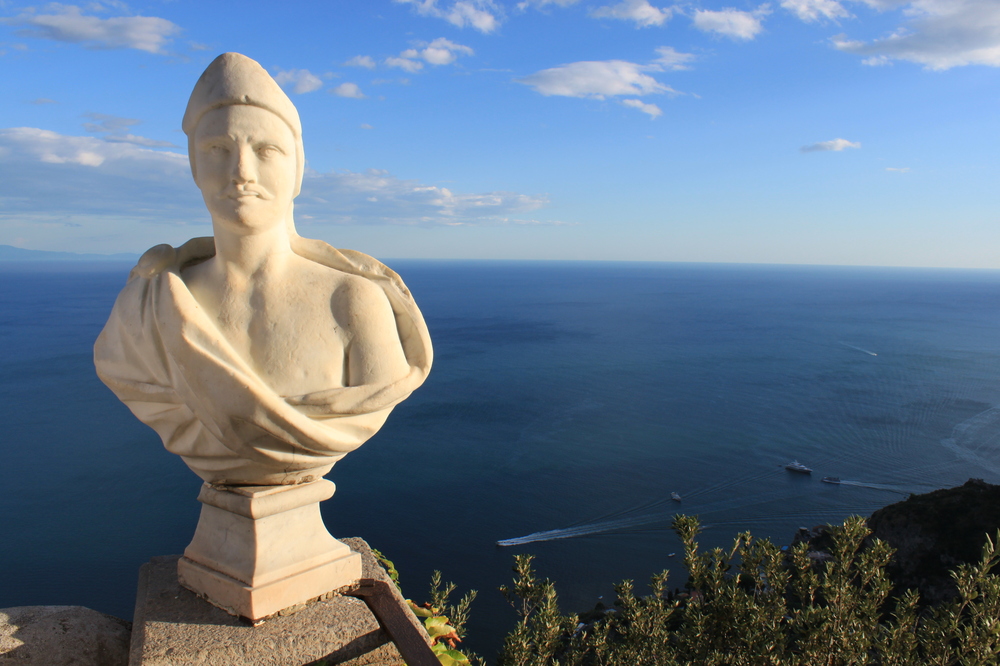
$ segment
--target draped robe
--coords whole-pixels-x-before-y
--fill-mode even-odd
[[[237,485],[270,485],[303,483],[325,475],[336,461],[365,442],[381,427],[391,410],[424,381],[432,363],[432,345],[423,317],[399,276],[372,257],[349,250],[338,250],[321,241],[291,236],[293,252],[322,265],[371,280],[383,289],[394,314],[398,339],[410,370],[403,378],[388,384],[338,387],[301,396],[281,396],[271,389],[230,345],[184,283],[180,271],[187,265],[213,256],[213,238],[195,238],[176,249],[161,244],[144,253],[116,301],[109,320],[95,343],[94,356],[98,375],[139,419],[158,432],[167,450],[180,456],[197,475],[210,483]]]

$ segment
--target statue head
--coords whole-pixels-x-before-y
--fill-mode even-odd
[[[199,159],[204,171],[218,171],[212,166],[223,151],[246,148],[211,139],[225,137],[231,128],[239,128],[242,139],[253,139],[263,151],[250,155],[250,171],[257,163],[270,165],[272,178],[282,182],[271,182],[279,191],[267,193],[287,199],[287,210],[278,210],[277,215],[286,219],[289,228],[294,231],[291,215],[291,200],[300,192],[304,166],[304,154],[299,116],[291,101],[274,80],[256,61],[237,53],[224,53],[214,60],[199,78],[190,97],[182,123],[182,129],[188,137],[188,151],[192,173],[215,219],[217,210],[212,201],[213,193],[206,190],[206,186],[217,189],[226,183],[207,183],[207,180],[218,179],[218,173],[199,173]],[[267,145],[258,143],[261,138],[268,140]],[[280,173],[275,169],[285,169],[289,173]]]

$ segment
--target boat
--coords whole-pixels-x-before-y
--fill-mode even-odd
[[[786,470],[798,473],[805,474],[811,474],[812,470],[803,464],[798,462],[796,459],[784,466]]]
[[[842,480],[838,477],[832,476],[826,476],[821,479],[822,482],[833,484],[840,484]]]
[[[675,492],[671,492],[670,495],[672,500],[677,502],[681,502],[682,500],[681,496],[679,494]]]

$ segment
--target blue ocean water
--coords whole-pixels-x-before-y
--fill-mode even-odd
[[[744,528],[786,544],[796,528],[868,513],[913,493],[958,484],[973,476],[1000,483],[1000,272],[676,264],[392,261],[424,311],[436,347],[435,366],[427,383],[393,413],[382,432],[332,470],[338,493],[322,508],[335,536],[362,536],[397,562],[406,595],[422,599],[433,568],[466,589],[480,589],[470,625],[470,647],[490,655],[515,619],[495,588],[508,581],[513,553],[534,553],[539,572],[556,580],[564,609],[586,610],[624,577],[644,581],[657,570],[682,570],[669,520],[678,510],[702,516],[705,546],[723,545]],[[0,607],[34,604],[79,604],[131,618],[137,569],[150,556],[182,552],[197,524],[199,480],[99,382],[92,369],[91,347],[127,274],[128,266],[91,264],[33,267],[9,264],[0,269],[0,480]],[[566,528],[584,535],[499,549],[495,541]],[[790,474],[780,466],[794,458],[815,469],[812,477]],[[824,475],[838,476],[854,485],[822,484]],[[671,490],[683,496],[681,505],[669,500]]]

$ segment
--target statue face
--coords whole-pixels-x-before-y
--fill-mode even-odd
[[[251,234],[270,229],[283,223],[294,195],[296,172],[296,142],[291,130],[278,116],[262,108],[248,105],[230,105],[207,112],[197,124],[193,143],[196,182],[216,225],[241,234]]]

